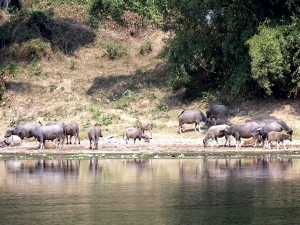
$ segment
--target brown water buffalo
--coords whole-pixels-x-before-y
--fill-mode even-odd
[[[134,144],[137,138],[138,140],[139,138],[139,142],[142,138],[146,141],[144,142],[149,142],[150,138],[149,136],[144,134],[140,128],[128,128],[128,130],[127,128],[125,132],[126,138],[126,143],[127,145],[128,141],[130,138],[134,140]],[[123,135],[123,140],[124,138],[124,133]]]
[[[195,124],[195,132],[197,129],[198,126],[198,130],[201,131],[200,127],[200,123],[201,121],[206,122],[207,120],[206,116],[199,110],[184,110],[178,115],[179,125],[179,133],[181,134],[183,129],[182,125],[185,124]]]
[[[72,122],[64,126],[64,136],[65,136],[67,140],[66,139],[66,144],[71,144],[71,140],[73,136],[75,137],[74,144],[76,144],[76,139],[78,139],[78,144],[80,144],[79,129],[79,127],[77,123],[76,122]],[[70,136],[70,140],[68,143],[68,136]]]
[[[140,121],[139,122],[139,128],[142,130],[143,134],[145,130],[149,130],[150,132],[150,136],[152,140],[152,130],[154,126],[154,123],[150,120],[142,120]]]
[[[272,141],[276,141],[276,147],[278,150],[281,142],[284,148],[285,150],[286,148],[284,141],[287,140],[292,141],[292,136],[289,134],[285,134],[280,132],[272,131],[268,133],[267,138],[267,142],[268,142],[267,146],[270,150],[271,149],[271,145]]]
[[[103,137],[102,133],[100,128],[96,127],[91,127],[88,132],[88,136],[90,143],[90,149],[92,149],[92,141],[94,144],[94,149],[96,150],[98,149],[98,145],[99,137]]]
[[[34,136],[36,140],[40,142],[40,149],[44,149],[45,142],[46,140],[50,140],[52,141],[56,139],[57,139],[58,142],[56,148],[57,148],[59,144],[61,148],[62,146],[64,135],[63,129],[61,126],[57,125],[52,125],[48,126],[40,126],[40,127],[35,129],[31,129],[29,132],[30,135]]]
[[[262,142],[266,145],[267,145],[266,139],[269,132],[274,131],[280,132],[283,131],[283,127],[279,124],[275,122],[271,122],[273,123],[267,123],[260,127],[255,130],[254,129],[253,135],[256,139]],[[254,146],[255,148],[256,144],[256,142]]]
[[[36,123],[22,123],[20,124],[19,124],[14,128],[7,130],[7,131],[4,137],[6,138],[12,136],[10,135],[15,135],[19,136],[22,140],[25,138],[30,138],[33,136],[28,132],[32,129],[36,129],[40,127],[40,124]]]
[[[207,119],[206,125],[209,126],[212,120],[214,119],[214,124],[212,125],[216,125],[217,118],[218,119],[222,119],[224,122],[224,124],[227,124],[229,116],[229,111],[225,105],[212,105],[208,111],[206,111],[206,115]]]

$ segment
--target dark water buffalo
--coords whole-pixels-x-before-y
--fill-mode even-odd
[[[222,129],[220,132],[220,134],[232,135],[236,140],[236,147],[240,147],[241,145],[241,138],[249,138],[253,137],[253,130],[255,130],[259,127],[259,123],[253,122],[247,122],[249,123],[245,123],[235,124],[233,125],[228,128]]]
[[[208,126],[210,122],[214,119],[214,124],[212,125],[216,125],[217,118],[218,119],[222,119],[224,122],[224,124],[227,124],[229,116],[229,111],[225,105],[212,105],[208,111],[206,111],[207,122],[206,123]]]
[[[90,149],[92,149],[92,141],[94,144],[94,148],[95,150],[98,149],[98,145],[99,137],[103,137],[102,133],[100,128],[96,127],[91,127],[88,132],[88,136],[90,143]]]
[[[60,121],[55,121],[57,122],[50,122],[46,124],[46,126],[53,125],[60,125],[62,127],[66,126],[65,125],[65,123]]]
[[[230,137],[223,132],[220,133],[220,131],[230,127],[227,125],[217,125],[215,126],[211,126],[207,131],[205,138],[203,140],[204,147],[207,147],[208,143],[208,140],[211,139],[216,142],[218,148],[218,142],[217,138],[220,138],[225,136],[226,141],[225,142],[224,146],[226,146],[226,143],[229,142],[229,147],[230,145]],[[211,147],[213,147],[213,144],[215,143],[212,143]]]
[[[149,130],[150,132],[150,136],[152,140],[152,130],[154,126],[154,123],[150,120],[142,120],[140,121],[139,122],[139,128],[142,130],[143,134],[145,130]]]
[[[144,142],[149,142],[150,138],[149,136],[144,134],[140,128],[128,128],[128,130],[127,128],[125,132],[126,138],[126,143],[127,145],[128,141],[130,138],[134,140],[134,144],[137,138],[138,140],[139,138],[139,142],[142,138],[146,141]],[[123,140],[124,138],[124,133],[123,135]]]
[[[44,149],[45,142],[46,140],[50,140],[52,141],[56,139],[57,139],[58,143],[57,144],[57,148],[60,143],[61,148],[63,143],[64,135],[63,129],[61,126],[57,125],[51,125],[47,126],[40,126],[39,128],[35,129],[31,129],[29,132],[30,135],[34,136],[36,140],[40,142],[40,149]]]
[[[270,118],[272,119],[265,119],[261,121],[264,122],[269,123],[273,123],[275,122],[282,126],[282,127],[287,133],[288,134],[292,135],[293,133],[293,129],[288,126],[283,120],[275,118]]]
[[[71,144],[71,140],[73,136],[75,137],[74,144],[76,144],[76,139],[78,139],[78,144],[80,144],[79,129],[79,127],[77,123],[75,122],[71,122],[71,123],[64,126],[64,135],[66,138],[67,139],[66,144]],[[68,142],[68,136],[70,136],[70,142]]]
[[[184,110],[178,115],[179,125],[179,133],[181,134],[183,129],[182,125],[185,124],[195,124],[195,132],[197,129],[198,126],[198,130],[201,131],[200,127],[200,123],[201,121],[206,122],[207,120],[206,116],[199,110]]]
[[[4,137],[6,138],[12,136],[10,135],[15,135],[19,136],[22,140],[25,138],[30,138],[33,136],[28,132],[32,129],[36,129],[40,127],[40,124],[36,123],[21,123],[23,124],[18,124],[15,128],[7,130],[7,131]]]
[[[267,144],[266,139],[269,132],[274,131],[281,132],[283,129],[283,127],[279,124],[275,122],[271,122],[273,123],[267,123],[260,127],[255,130],[254,129],[253,135],[256,139],[262,142],[264,142],[265,146]],[[256,147],[256,142],[255,145]]]

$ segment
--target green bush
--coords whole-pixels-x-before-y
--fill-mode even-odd
[[[101,114],[100,110],[93,105],[91,104],[89,107],[89,109],[92,114],[92,118],[96,120],[101,116]]]
[[[110,115],[103,115],[102,119],[103,125],[108,126],[106,125],[112,124],[113,117]]]
[[[116,60],[128,55],[127,49],[121,44],[113,43],[109,43],[107,46],[107,54],[110,60]]]
[[[300,39],[299,34],[300,28],[299,21],[295,20],[294,22],[288,25],[278,26],[274,27],[262,26],[259,29],[259,33],[248,40],[247,43],[250,48],[251,64],[252,78],[256,81],[267,96],[273,96],[283,98],[287,98],[293,96],[295,97],[299,95],[300,77],[300,62],[299,58],[300,54]]]
[[[146,55],[150,53],[151,51],[152,53],[152,43],[149,41],[147,42],[143,45],[140,47],[140,54],[142,55]]]

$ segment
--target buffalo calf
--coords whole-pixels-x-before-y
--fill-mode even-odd
[[[267,146],[270,150],[271,149],[271,145],[272,141],[276,141],[276,148],[279,149],[280,145],[281,142],[284,148],[285,150],[286,148],[284,141],[287,140],[292,141],[292,136],[289,134],[285,134],[280,132],[272,131],[268,133],[267,138]]]

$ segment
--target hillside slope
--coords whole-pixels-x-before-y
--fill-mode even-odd
[[[89,31],[96,33],[93,42],[77,48],[72,54],[66,54],[61,51],[53,53],[40,61],[31,63],[19,62],[21,70],[17,75],[7,77],[7,90],[0,108],[0,122],[1,126],[0,135],[2,136],[9,127],[20,121],[30,122],[34,121],[43,123],[60,120],[66,123],[76,120],[80,125],[82,139],[87,137],[86,132],[89,127],[96,124],[101,126],[105,135],[121,136],[126,128],[134,126],[139,119],[147,118],[154,120],[156,124],[154,133],[154,137],[195,138],[203,137],[205,133],[187,132],[179,137],[177,115],[184,109],[199,109],[205,112],[208,106],[206,99],[199,99],[192,101],[188,101],[182,98],[183,89],[174,94],[168,90],[166,82],[166,62],[162,56],[166,46],[166,41],[170,35],[149,26],[135,30],[131,27],[124,29],[111,21],[107,21],[98,31]],[[300,131],[298,123],[299,119],[299,99],[286,101],[272,100],[253,100],[238,105],[234,103],[228,106],[231,112],[231,123],[274,117],[284,119],[295,131],[295,137],[299,137]],[[62,4],[54,9],[54,18],[72,23],[88,29],[84,5],[76,5]],[[120,46],[125,54],[119,59],[111,60],[109,57],[108,46]],[[141,49],[150,45],[150,52],[141,54]],[[133,21],[138,18],[128,14],[128,19]],[[71,14],[76,15],[73,19],[68,18]],[[53,7],[49,2],[45,7]],[[194,125],[186,125],[188,129]],[[211,103],[220,103],[216,101]]]

